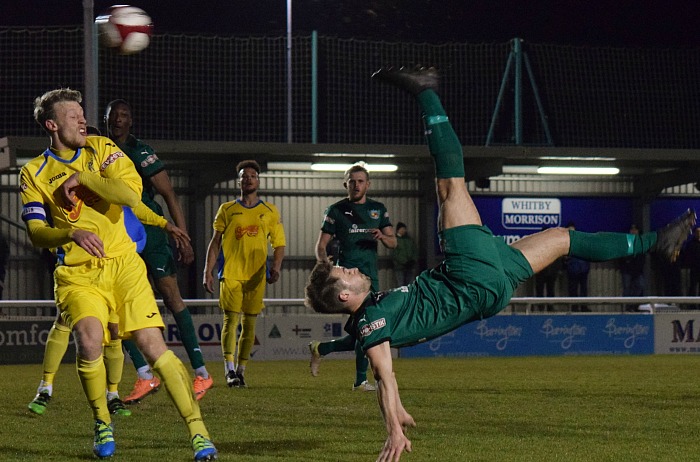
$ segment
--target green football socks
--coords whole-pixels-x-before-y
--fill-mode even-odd
[[[430,152],[434,159],[436,178],[463,178],[465,175],[462,146],[448,119],[437,93],[429,89],[423,91],[417,95],[417,100],[423,112],[423,118],[425,129],[425,134]]]
[[[603,261],[646,253],[655,245],[657,238],[657,233],[653,232],[645,233],[640,235],[620,233],[603,232],[593,233],[587,233],[569,229],[570,243],[569,255],[575,257],[590,261]]]

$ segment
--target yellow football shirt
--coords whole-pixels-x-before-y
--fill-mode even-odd
[[[248,280],[262,268],[266,265],[268,254],[268,244],[274,248],[286,246],[286,240],[278,209],[272,204],[261,200],[252,207],[246,207],[237,200],[222,204],[217,212],[213,225],[214,230],[222,233],[222,242],[221,246],[224,256],[223,279]]]
[[[122,205],[136,206],[141,194],[141,180],[131,160],[107,137],[89,136],[86,142],[86,146],[75,151],[53,151],[49,149],[23,166],[20,172],[20,190],[23,207],[22,219],[29,224],[33,219],[59,230],[83,229],[97,234],[103,242],[107,257],[115,257],[135,250],[135,244],[130,238],[125,228]],[[57,247],[58,264],[73,265],[81,264],[94,258],[72,241],[66,243],[65,234],[51,233],[52,238],[41,242],[41,247]],[[80,185],[76,190],[76,205],[70,211],[62,205],[58,187],[73,174],[80,172]]]

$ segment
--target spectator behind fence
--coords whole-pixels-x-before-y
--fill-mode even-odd
[[[407,228],[404,222],[399,222],[395,228],[397,240],[397,246],[392,250],[393,268],[396,279],[397,286],[405,286],[412,282],[416,276],[418,257],[418,250],[415,241],[408,235]]]

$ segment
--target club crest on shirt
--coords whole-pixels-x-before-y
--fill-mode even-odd
[[[370,210],[369,214],[372,219],[378,219],[379,217],[379,210]]]
[[[381,318],[370,323],[365,325],[361,328],[359,333],[361,337],[365,337],[369,335],[374,331],[382,328],[386,326],[386,322],[385,318]]]

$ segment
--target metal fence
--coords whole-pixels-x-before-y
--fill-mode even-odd
[[[393,89],[370,83],[370,75],[380,66],[426,64],[437,66],[444,76],[441,92],[464,145],[484,145],[495,112],[493,144],[513,144],[515,78],[505,70],[516,41],[488,44],[384,42],[309,35],[293,36],[291,109],[287,106],[286,41],[284,37],[231,37],[191,35],[156,35],[148,49],[136,55],[124,56],[99,48],[98,108],[115,98],[128,99],[134,108],[136,134],[145,139],[288,142],[288,129],[293,142],[392,144],[423,144],[422,127],[415,116],[416,104]],[[553,145],[567,147],[700,148],[700,73],[700,49],[673,50],[575,47],[524,42],[519,56],[526,57],[533,74],[522,74],[522,114],[517,118],[523,125],[523,144],[548,144],[542,120],[550,127]],[[32,100],[44,91],[64,85],[84,90],[83,29],[75,28],[0,28],[0,136],[41,136],[40,128],[32,120]],[[534,93],[540,96],[545,118],[540,117]],[[504,99],[496,112],[496,102],[503,82]],[[291,111],[292,127],[287,127],[287,112]]]

